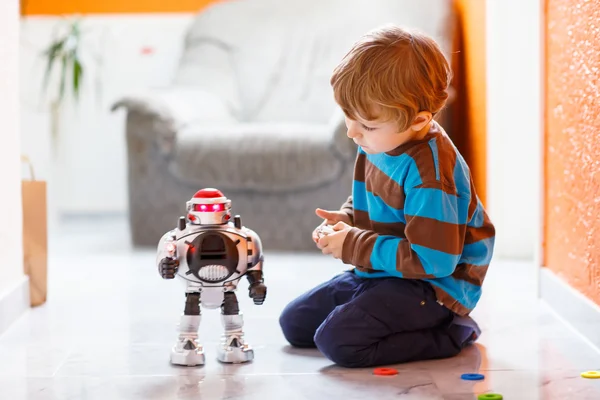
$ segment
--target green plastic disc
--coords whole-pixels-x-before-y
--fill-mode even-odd
[[[481,394],[478,396],[478,400],[502,400],[503,398],[504,397],[500,394],[492,393],[487,393],[485,394]]]

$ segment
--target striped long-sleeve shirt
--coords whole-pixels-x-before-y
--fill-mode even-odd
[[[459,315],[468,315],[481,297],[481,287],[493,253],[495,229],[477,195],[466,163],[447,135],[437,123],[433,123],[429,133],[421,140],[407,143],[388,153],[367,154],[359,147],[355,167],[352,195],[342,207],[351,217],[353,225],[343,245],[342,262],[355,266],[355,273],[364,277],[382,277],[391,276],[409,279],[420,279],[430,282],[436,293],[438,301]]]

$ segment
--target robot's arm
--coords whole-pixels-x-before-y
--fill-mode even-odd
[[[156,263],[160,276],[165,279],[173,279],[178,268],[179,264],[175,234],[175,231],[169,231],[162,236],[159,242],[157,249]]]
[[[262,244],[257,234],[253,231],[247,230],[249,256],[248,257],[248,269],[246,274],[249,284],[249,296],[253,299],[255,304],[259,305],[263,303],[266,297],[266,293],[267,289],[264,283],[263,270],[263,266],[264,258],[262,248]]]

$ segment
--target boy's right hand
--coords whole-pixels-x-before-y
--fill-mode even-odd
[[[345,212],[341,211],[329,211],[318,208],[315,214],[324,220],[320,225],[315,228],[312,234],[312,238],[315,243],[317,243],[319,239],[318,234],[319,228],[324,225],[334,225],[338,222],[343,222],[351,226],[351,220],[349,216]]]

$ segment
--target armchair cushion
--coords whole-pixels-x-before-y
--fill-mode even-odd
[[[225,190],[242,190],[274,193],[313,189],[330,184],[341,176],[348,167],[349,157],[354,157],[354,150],[343,152],[348,143],[335,145],[335,141],[351,141],[346,137],[335,136],[336,129],[328,124],[245,123],[233,125],[209,125],[205,123],[197,123],[189,126],[179,132],[169,163],[170,172],[178,179],[194,186],[213,186]]]

